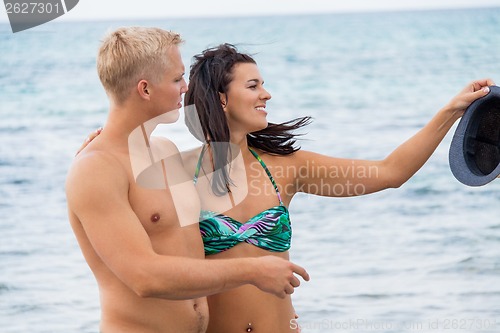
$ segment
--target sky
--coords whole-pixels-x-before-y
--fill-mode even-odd
[[[351,0],[347,1],[329,0],[257,0],[249,1],[227,0],[178,0],[174,1],[150,0],[131,1],[117,0],[80,0],[75,8],[56,20],[67,21],[121,19],[161,18],[178,17],[235,16],[244,16],[313,13],[324,13],[397,10],[481,7],[500,7],[500,0]],[[0,22],[9,22],[5,9],[0,9]]]

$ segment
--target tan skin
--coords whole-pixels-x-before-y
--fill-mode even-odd
[[[487,94],[487,86],[495,84],[490,78],[471,82],[434,116],[427,125],[383,159],[376,161],[347,159],[327,156],[302,150],[288,156],[274,156],[257,150],[275,178],[285,205],[289,205],[294,195],[299,192],[332,197],[362,195],[400,186],[419,170],[428,159],[454,123],[460,118],[465,110],[474,100]],[[232,72],[234,79],[230,84],[227,95],[221,94],[221,101],[227,118],[233,144],[239,146],[246,175],[243,179],[236,173],[232,178],[237,186],[230,187],[233,196],[242,197],[237,191],[245,191],[244,199],[229,209],[219,209],[228,205],[229,194],[224,204],[206,197],[208,181],[199,180],[197,188],[202,201],[202,208],[221,212],[239,221],[245,221],[260,212],[278,204],[278,199],[265,172],[247,148],[246,134],[264,128],[267,124],[266,113],[261,110],[272,96],[263,88],[263,80],[255,64],[236,64]],[[207,332],[212,333],[254,332],[263,333],[280,333],[297,332],[291,322],[296,316],[289,296],[283,299],[262,292],[252,286],[243,286],[231,290],[209,296],[210,319]],[[226,259],[259,257],[269,255],[288,259],[288,252],[279,253],[266,251],[246,243],[241,243],[219,254],[207,256],[208,259]],[[193,175],[201,149],[195,149],[182,154],[187,173]],[[203,158],[202,169],[208,172],[213,170],[209,149]],[[331,170],[344,170],[332,177]],[[242,165],[235,165],[232,169],[241,170]],[[366,172],[348,172],[353,169]],[[212,206],[206,206],[212,202],[217,202]]]
[[[435,116],[424,128],[382,160],[376,161],[346,159],[327,156],[302,150],[288,156],[275,156],[256,150],[274,176],[285,205],[288,206],[296,193],[301,192],[324,196],[347,196],[368,194],[389,188],[397,188],[407,181],[428,159],[456,120],[460,118],[464,111],[471,102],[487,93],[481,89],[494,83],[490,80],[480,80],[468,85],[442,109]],[[262,109],[271,96],[263,87],[263,80],[255,64],[241,63],[233,67],[233,80],[229,85],[227,94],[221,94],[221,101],[228,120],[232,143],[240,147],[246,172],[246,179],[233,179],[236,186],[229,187],[234,196],[242,188],[249,191],[244,200],[223,213],[239,221],[246,221],[258,213],[278,204],[277,196],[266,174],[258,162],[248,150],[246,134],[267,127],[266,114]],[[290,298],[279,299],[271,295],[267,295],[250,286],[243,286],[233,290],[209,296],[208,301],[211,315],[207,333],[243,332],[274,333],[296,332],[291,321],[296,316]],[[209,259],[257,257],[271,254],[283,258],[289,258],[288,251],[281,253],[269,252],[247,243],[240,243],[232,248],[218,254],[206,256]],[[185,164],[190,166],[189,173],[193,173],[201,149],[197,149],[184,154]],[[213,170],[210,154],[206,154],[203,161],[203,170]],[[345,170],[331,177],[331,170]],[[367,172],[346,172],[353,169]],[[215,207],[206,207],[202,209],[216,210]],[[241,185],[241,181],[246,181],[246,187]],[[198,190],[202,195],[207,192]]]
[[[169,140],[150,141],[153,153],[168,156],[167,181],[158,164],[145,169],[157,174],[159,180],[168,182],[172,177],[189,179],[180,189],[190,200],[188,212],[178,212],[179,207],[174,207],[174,188],[149,188],[138,185],[130,153],[129,136],[144,123],[149,124],[144,134],[149,137],[157,122],[162,122],[162,117],[171,118],[172,112],[180,107],[181,97],[187,89],[183,76],[184,70],[178,48],[174,45],[167,55],[171,64],[160,83],[155,84],[145,79],[140,80],[124,102],[118,104],[111,98],[110,113],[103,132],[77,155],[69,171],[66,184],[69,219],[83,254],[98,283],[101,303],[101,320],[100,329],[102,333],[164,333],[173,332],[200,333],[205,331],[208,320],[208,308],[205,296],[225,291],[247,284],[255,285],[259,290],[271,293],[278,299],[286,298],[301,283],[295,274],[310,279],[304,269],[288,261],[269,256],[265,257],[210,261],[204,260],[203,247],[198,227],[196,223],[200,206],[190,175],[184,173],[182,162],[176,147]],[[194,223],[181,227],[179,219],[181,215]]]

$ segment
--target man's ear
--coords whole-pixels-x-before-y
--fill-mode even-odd
[[[137,89],[138,93],[141,98],[149,100],[150,98],[150,85],[148,81],[144,80],[140,80],[137,85]]]

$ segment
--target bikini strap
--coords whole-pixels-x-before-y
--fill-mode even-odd
[[[249,150],[252,154],[259,162],[265,171],[269,178],[277,194],[280,204],[281,205],[283,205],[283,203],[279,190],[275,181],[271,173],[268,169],[266,165],[259,155],[255,152],[252,148],[248,147]]]
[[[259,162],[265,171],[269,178],[277,194],[280,204],[283,205],[283,203],[280,192],[274,179],[271,173],[264,162],[261,158],[252,148],[248,147],[249,150],[252,154]],[[195,171],[195,173],[193,179],[193,183],[196,185],[201,167],[203,157],[207,147],[206,145],[203,145],[197,164]]]
[[[194,177],[193,178],[193,182],[195,186],[196,184],[198,179],[201,166],[203,157],[204,154],[207,146],[205,145],[203,145],[202,148],[198,161],[195,171]]]

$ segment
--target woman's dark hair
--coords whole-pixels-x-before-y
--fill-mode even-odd
[[[227,93],[229,84],[233,79],[233,69],[236,64],[243,63],[251,63],[256,64],[255,60],[248,54],[240,53],[234,45],[226,43],[215,47],[204,50],[201,54],[195,55],[190,69],[189,80],[189,88],[184,100],[185,106],[185,119],[188,129],[198,140],[209,143],[212,149],[214,169],[214,175],[212,181],[212,190],[219,196],[228,192],[228,186],[231,182],[227,168],[232,158],[230,146],[230,133],[225,114],[221,104],[219,93]],[[271,154],[280,155],[287,155],[295,152],[301,148],[296,145],[296,137],[301,134],[294,134],[293,131],[311,123],[311,117],[301,117],[279,124],[271,123],[264,129],[248,134],[247,139],[249,147],[257,148]]]

